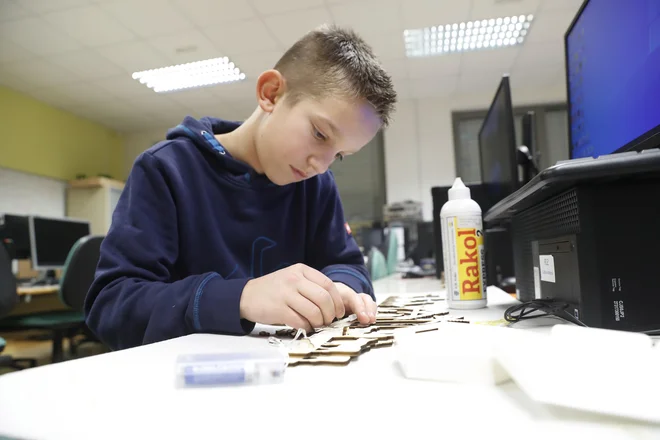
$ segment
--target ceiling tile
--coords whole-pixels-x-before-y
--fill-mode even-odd
[[[423,78],[412,80],[410,82],[411,96],[412,98],[421,99],[433,97],[444,97],[452,95],[455,92],[458,81],[458,75],[452,75],[450,76],[439,76],[435,78]]]
[[[520,54],[516,60],[514,67],[517,69],[534,69],[540,67],[546,67],[548,66],[558,68],[564,66],[564,46],[561,42],[541,43],[532,43],[526,42],[520,50]]]
[[[256,78],[253,80],[248,80],[218,85],[214,87],[210,88],[215,95],[224,102],[225,101],[234,101],[238,102],[249,103],[252,105],[256,105]]]
[[[198,26],[203,27],[214,25],[221,23],[252,18],[256,16],[255,12],[251,5],[247,1],[217,0],[196,0],[194,6],[191,5],[189,0],[172,0],[174,4],[178,6],[182,13]]]
[[[258,13],[262,15],[272,15],[296,10],[305,9],[321,6],[323,5],[323,0],[280,0],[276,1],[270,0],[252,0],[252,4]]]
[[[279,41],[283,47],[287,49],[307,33],[320,25],[333,22],[327,8],[315,8],[310,10],[298,11],[265,17],[264,20],[268,28]]]
[[[350,27],[365,37],[365,38],[376,33],[383,33],[387,31],[402,31],[401,10],[401,0],[369,0],[357,2],[345,3],[330,6],[330,11],[335,23],[341,26],[345,26]]]
[[[143,112],[156,114],[160,112],[180,109],[181,105],[170,98],[170,95],[176,93],[181,93],[183,92],[160,93],[154,93],[153,94],[140,96],[139,98],[133,99],[128,99],[127,102],[132,108]]]
[[[273,68],[283,53],[282,51],[270,51],[266,52],[262,52],[240,55],[231,58],[235,63],[247,77],[249,79],[256,79],[259,75],[265,71]]]
[[[508,73],[501,70],[486,69],[482,69],[477,72],[465,73],[461,74],[458,81],[456,89],[456,93],[461,94],[490,93],[494,94],[503,74]]]
[[[410,80],[406,78],[398,77],[394,77],[392,78],[394,89],[397,95],[397,101],[399,102],[405,99],[409,99],[412,97],[411,94]],[[396,119],[396,111],[393,118]]]
[[[232,57],[241,54],[263,51],[275,50],[280,48],[279,44],[265,26],[261,20],[257,19],[246,20],[227,23],[221,26],[214,26],[205,28],[201,31],[218,47],[225,49],[225,54]]]
[[[461,59],[464,54],[456,53],[430,57],[408,58],[408,69],[410,78],[427,78],[442,75],[449,76],[458,75],[461,67]]]
[[[199,31],[193,29],[179,32],[173,35],[151,38],[147,42],[168,58],[174,64],[185,63],[224,56],[225,54],[220,47],[217,47],[204,35]]]
[[[133,73],[133,72],[151,69],[169,65],[171,62],[165,55],[161,53],[154,47],[143,41],[131,41],[108,46],[101,47],[97,49],[100,54],[122,68],[127,72]]]
[[[24,61],[1,65],[1,72],[7,72],[11,75],[20,77],[22,81],[34,87],[44,87],[54,85],[77,83],[81,78],[73,72],[67,69],[41,59],[34,60]]]
[[[571,11],[563,10],[553,10],[551,11],[543,11],[536,15],[529,29],[528,34],[525,39],[526,42],[563,42],[564,35],[573,19],[574,15]]]
[[[170,34],[193,27],[193,23],[180,14],[182,13],[168,2],[164,2],[160,0],[123,0],[101,3],[100,6],[103,9],[134,33],[139,36],[145,38]]]
[[[86,79],[97,79],[109,77],[123,73],[123,69],[105,58],[93,50],[89,49],[57,55],[49,58],[53,63],[65,68],[74,72],[80,77]]]
[[[463,0],[451,1],[413,0],[408,0],[404,2],[402,14],[404,28],[409,29],[419,28],[436,25],[442,25],[469,20],[471,1]]]
[[[512,72],[511,77],[511,86],[513,90],[546,87],[563,84],[565,80],[565,77],[563,68],[556,68],[548,67],[544,68],[538,67],[529,69],[525,69],[516,67]]]
[[[204,107],[219,106],[219,99],[215,94],[211,92],[209,88],[204,87],[204,88],[189,89],[174,93],[171,93],[167,95],[169,99],[189,109],[194,109],[200,107]]]
[[[100,80],[92,81],[91,84],[104,90],[122,99],[137,98],[142,96],[155,94],[156,92],[142,84],[138,81],[131,78],[130,74],[125,74]]]
[[[38,55],[44,55],[61,53],[82,48],[82,44],[67,34],[51,25],[40,17],[32,17],[15,21],[4,23],[0,26],[0,40],[6,39]]]
[[[96,3],[92,5],[70,9],[63,11],[49,13],[43,16],[49,23],[72,36],[90,47],[106,45],[135,39],[135,35],[115,19],[105,12]]]
[[[543,0],[540,8],[543,10],[553,10],[564,9],[572,11],[574,13],[576,13],[584,2],[584,0]]]
[[[23,60],[36,57],[35,54],[18,45],[14,43],[10,40],[6,38],[0,38],[0,63],[4,63],[16,61]]]
[[[384,58],[379,60],[382,66],[391,77],[393,79],[404,79],[409,77],[408,60],[409,59],[402,57],[398,58]]]
[[[38,88],[29,94],[40,100],[56,106],[70,106],[91,105],[97,103],[111,101],[116,99],[113,95],[102,89],[86,83],[78,83],[61,86],[57,86],[44,88]]]
[[[67,9],[73,7],[89,4],[91,0],[16,0],[16,3],[34,12],[39,14]]]
[[[32,15],[32,12],[23,6],[17,1],[13,0],[2,0],[0,3],[0,22],[14,20],[27,17]]]
[[[542,0],[528,0],[506,1],[482,0],[472,0],[472,7],[469,20],[479,20],[517,15],[521,15],[536,14]]]
[[[396,58],[405,57],[405,46],[402,32],[395,31],[391,31],[387,33],[382,33],[375,35],[363,35],[365,42],[371,46],[376,56],[381,59],[390,58]]]
[[[512,47],[507,47],[469,51],[462,54],[462,58],[461,71],[465,73],[470,73],[477,72],[487,66],[489,70],[494,69],[505,71],[510,71],[521,49],[517,46]]]

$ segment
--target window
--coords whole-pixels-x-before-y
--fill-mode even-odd
[[[337,160],[332,164],[331,169],[334,174],[344,210],[346,221],[350,222],[353,228],[360,224],[370,224],[374,221],[380,221],[383,217],[383,207],[386,203],[386,194],[383,134],[381,130],[374,138],[357,153],[346,158],[342,161]]]
[[[558,161],[569,159],[567,110],[565,104],[549,104],[545,105],[514,107],[514,115],[516,138],[516,144],[520,146],[522,139],[522,116],[529,111],[534,111],[536,116],[536,135],[537,149],[533,152],[536,162],[541,170],[553,165]],[[478,134],[487,112],[487,109],[478,111],[454,112],[452,116],[457,176],[461,177],[466,182],[481,182],[481,173]]]

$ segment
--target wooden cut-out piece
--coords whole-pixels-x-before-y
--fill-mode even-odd
[[[349,364],[351,360],[351,356],[311,356],[303,358],[293,358],[289,360],[288,366],[292,367],[298,365],[319,365],[340,366],[344,366]]]

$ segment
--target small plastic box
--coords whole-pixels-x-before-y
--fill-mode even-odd
[[[176,378],[178,387],[200,387],[241,385],[277,383],[282,381],[288,364],[288,354],[282,350],[274,347],[255,350],[182,355],[177,358],[176,365]]]

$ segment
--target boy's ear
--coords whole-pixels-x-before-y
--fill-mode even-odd
[[[275,105],[283,96],[286,89],[286,84],[285,79],[279,71],[272,69],[264,72],[257,78],[257,97],[258,103],[262,110],[266,112],[272,112]]]

